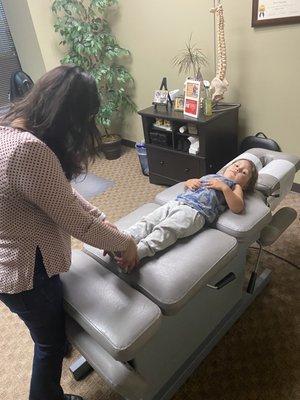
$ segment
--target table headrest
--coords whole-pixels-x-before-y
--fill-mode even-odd
[[[296,173],[299,170],[300,166],[300,157],[295,155],[282,152],[280,152],[259,148],[251,148],[253,149],[248,149],[246,153],[251,154],[256,157],[261,161],[263,167],[264,167],[268,164],[273,161],[280,160],[284,160],[289,162],[294,165]],[[242,155],[238,156],[241,157]]]
[[[300,158],[296,156],[285,153],[258,148],[252,148],[241,154],[231,161],[225,167],[229,165],[234,161],[240,159],[246,159],[252,161],[255,165],[258,171],[258,180],[255,188],[267,197],[279,190],[283,188],[285,193],[289,190],[296,172],[300,167]],[[288,175],[289,179],[286,179]]]

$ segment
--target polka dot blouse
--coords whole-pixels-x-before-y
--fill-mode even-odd
[[[7,293],[15,293],[32,289],[36,247],[40,248],[47,273],[49,277],[67,271],[71,263],[71,236],[98,248],[114,251],[121,251],[127,248],[129,241],[128,236],[111,228],[103,222],[103,214],[80,196],[71,186],[64,173],[58,159],[49,147],[30,133],[8,127],[0,127],[0,292]]]

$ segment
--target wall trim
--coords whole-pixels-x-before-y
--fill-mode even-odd
[[[124,139],[122,139],[122,145],[132,148],[136,148],[135,147],[136,142],[130,140]]]
[[[300,193],[300,184],[298,183],[293,183],[291,190],[295,192]]]

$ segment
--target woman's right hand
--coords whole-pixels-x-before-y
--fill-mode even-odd
[[[191,190],[195,190],[199,188],[201,184],[200,179],[194,178],[195,179],[190,179],[185,182],[185,186],[186,188]]]

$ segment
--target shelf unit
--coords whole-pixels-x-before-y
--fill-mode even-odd
[[[149,178],[151,183],[167,185],[172,185],[181,181],[211,173],[215,173],[225,164],[237,155],[238,121],[238,116],[239,105],[224,111],[214,113],[210,118],[203,115],[196,119],[184,116],[183,113],[176,111],[150,107],[138,112],[142,118],[144,135],[147,151],[149,167]],[[199,138],[199,151],[197,155],[188,153],[188,146],[179,145],[187,140],[187,136],[193,136]],[[170,122],[171,128],[171,132],[157,126],[153,126],[157,119],[162,119]],[[187,132],[183,133],[179,133],[179,128],[186,125],[193,134]]]

